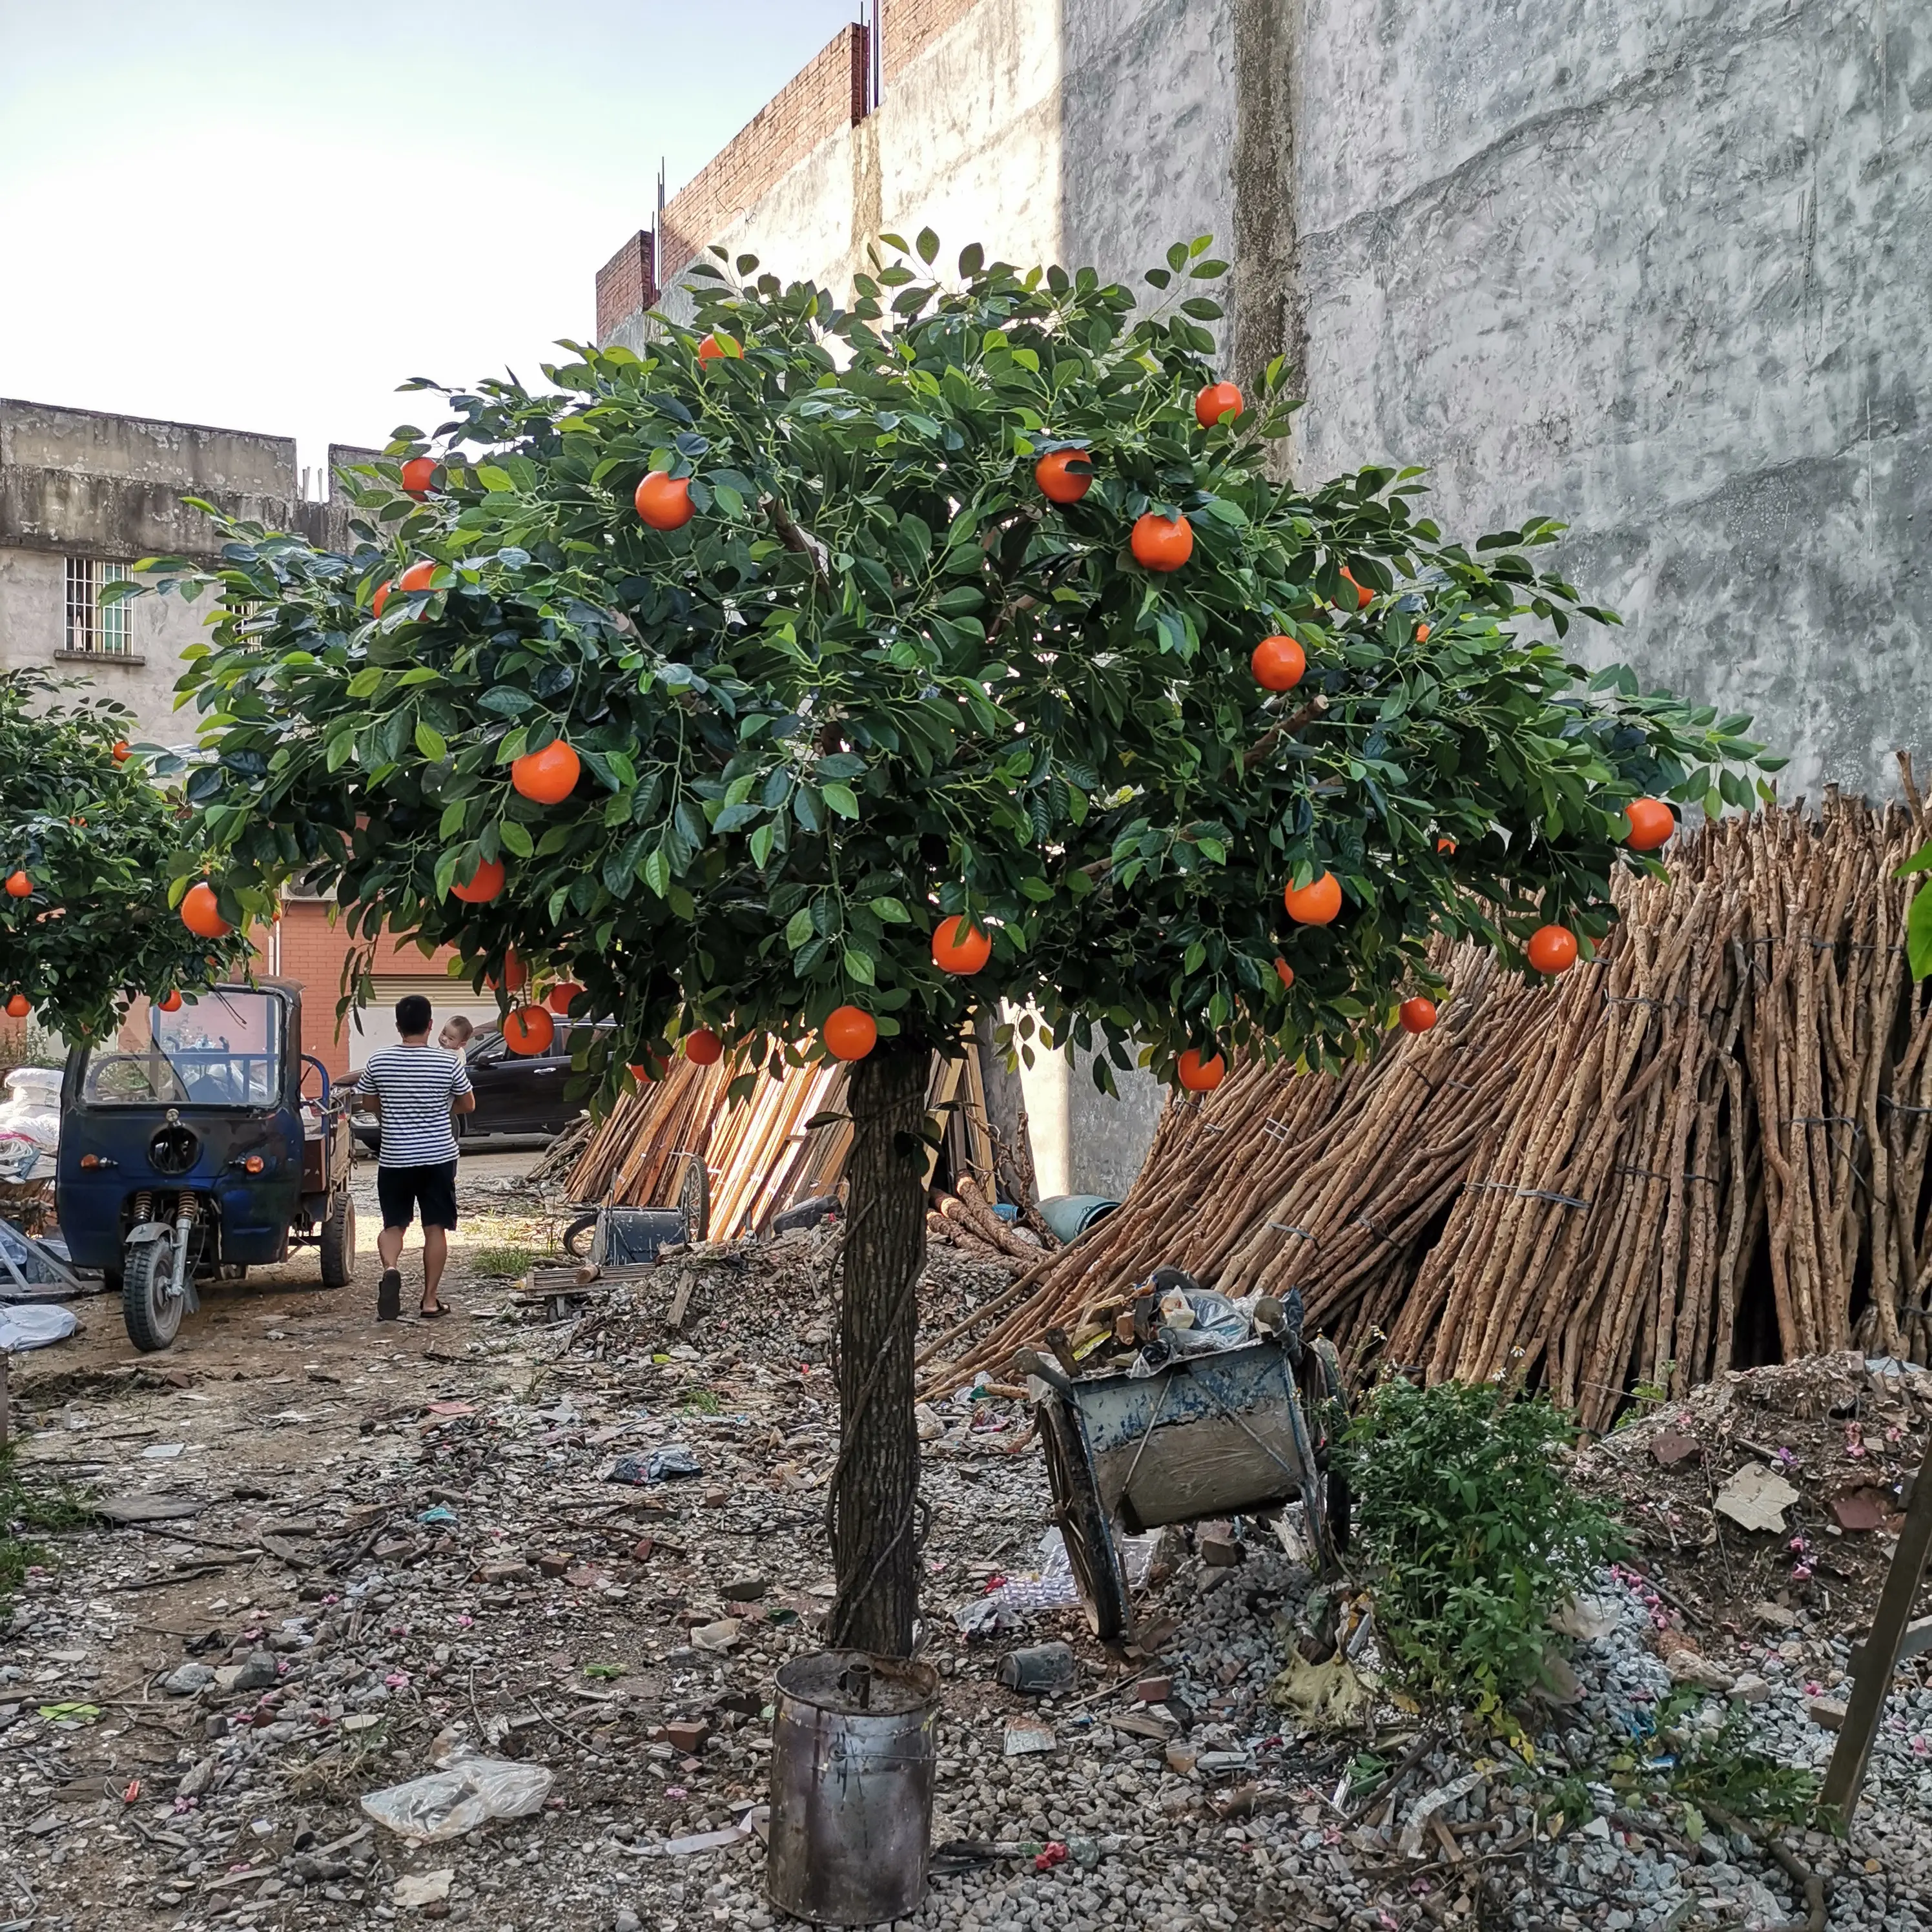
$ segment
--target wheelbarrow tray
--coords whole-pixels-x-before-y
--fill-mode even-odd
[[[1238,1513],[1255,1513],[1307,1498],[1316,1474],[1315,1454],[1299,1402],[1294,1366],[1280,1340],[1264,1336],[1220,1352],[1176,1359],[1150,1376],[1136,1378],[1124,1372],[1082,1378],[1072,1384],[1074,1402],[1102,1509],[1131,1534],[1158,1526]]]

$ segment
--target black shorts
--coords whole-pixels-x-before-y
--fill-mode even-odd
[[[455,1189],[458,1162],[406,1168],[379,1167],[377,1178],[378,1196],[385,1228],[407,1228],[419,1205],[423,1226],[454,1231],[458,1223]]]

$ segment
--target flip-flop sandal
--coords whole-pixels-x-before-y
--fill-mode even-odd
[[[448,1304],[440,1304],[434,1309],[419,1309],[418,1312],[420,1318],[428,1320],[440,1318],[454,1312]]]

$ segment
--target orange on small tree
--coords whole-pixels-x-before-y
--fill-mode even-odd
[[[452,393],[433,437],[411,426],[353,484],[357,548],[346,559],[243,524],[220,572],[212,647],[187,674],[214,760],[194,778],[232,874],[307,872],[363,933],[386,927],[457,949],[481,986],[515,952],[584,986],[584,1008],[616,1022],[580,1064],[608,1096],[702,1027],[734,1058],[736,1090],[822,1054],[848,1060],[854,1134],[841,1320],[842,1456],[832,1477],[833,1643],[903,1653],[918,1603],[913,1373],[928,1066],[983,1003],[1036,1010],[1000,1044],[1090,1048],[1100,1084],[1139,1059],[1169,1079],[1252,1056],[1345,1060],[1379,1048],[1438,932],[1474,934],[1520,963],[1523,938],[1552,918],[1597,934],[1609,922],[1630,798],[1702,795],[1758,756],[1732,725],[1573,664],[1546,638],[1586,607],[1534,556],[1560,530],[1546,520],[1466,547],[1418,517],[1414,475],[1371,468],[1311,491],[1274,480],[1264,452],[1289,427],[1282,366],[1251,372],[1244,413],[1203,428],[1196,400],[1215,376],[1205,239],[1148,272],[1158,306],[1087,271],[1023,275],[971,248],[943,275],[929,232],[875,260],[851,304],[723,260],[700,265],[693,325],[663,320],[644,354],[575,347],[541,393],[501,379]],[[584,770],[568,798],[538,806],[510,777],[529,751],[566,738]],[[448,566],[453,588],[370,619],[367,591],[416,556]],[[1292,638],[1306,662],[1292,693],[1258,682],[1250,659],[1262,635]],[[1042,454],[1085,450],[1093,479],[1076,502],[1052,502],[1036,477]],[[934,958],[934,937],[955,920],[1000,940],[973,975]],[[393,458],[436,444],[440,487],[422,503],[402,494]],[[1152,572],[1132,556],[1132,532],[1150,517],[1186,565]],[[652,476],[677,485],[675,518],[640,519],[634,493]],[[1289,920],[1283,892],[1328,875],[1318,925]],[[708,333],[744,346],[700,367]]]
[[[112,1035],[133,999],[179,986],[193,993],[246,956],[246,944],[232,937],[212,943],[188,932],[172,904],[206,860],[206,823],[180,817],[179,784],[158,785],[147,762],[129,752],[130,714],[118,705],[76,694],[86,688],[31,670],[0,673],[0,877],[24,876],[28,892],[0,892],[0,987],[26,992],[45,1026],[74,1042]]]

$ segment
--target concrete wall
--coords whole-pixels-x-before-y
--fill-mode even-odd
[[[1822,779],[1890,792],[1894,745],[1932,752],[1932,656],[1920,636],[1932,499],[1932,439],[1921,404],[1932,334],[1932,25],[1922,10],[1789,0],[1646,0],[1459,1],[1453,8],[1394,9],[1374,0],[1310,0],[1299,53],[1297,224],[1310,404],[1297,456],[1310,476],[1382,458],[1432,466],[1443,518],[1472,530],[1505,526],[1532,507],[1572,524],[1563,561],[1574,581],[1623,614],[1625,628],[1586,645],[1706,702],[1754,713],[1761,734],[1795,758],[1786,790],[1814,792]]]

